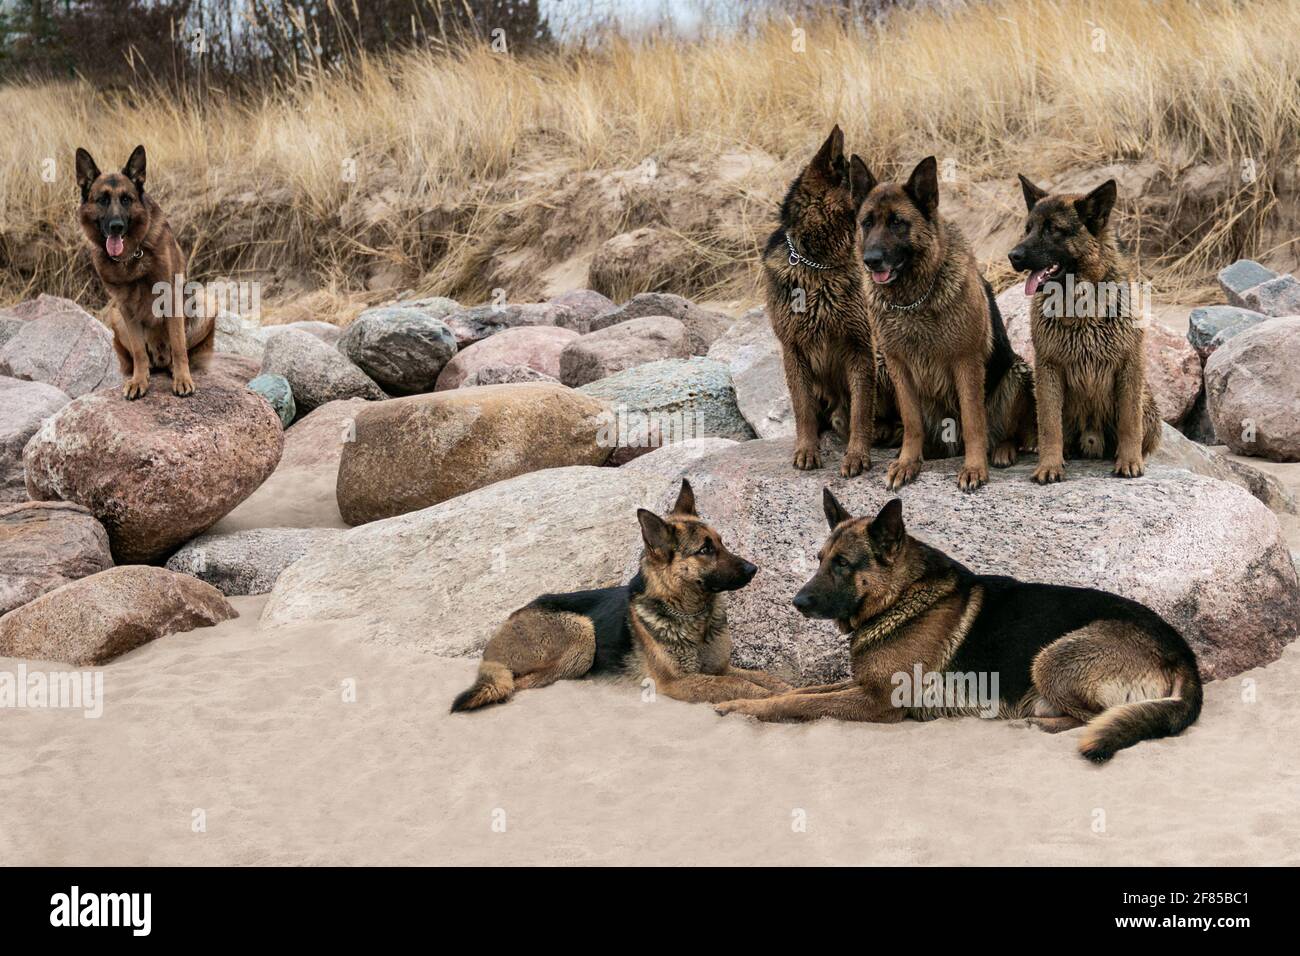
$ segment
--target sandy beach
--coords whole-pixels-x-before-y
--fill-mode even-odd
[[[635,684],[587,680],[522,694],[509,705],[473,715],[449,716],[448,701],[471,679],[476,663],[355,642],[345,628],[258,630],[262,598],[237,598],[238,620],[158,640],[104,668],[104,715],[94,720],[72,711],[10,710],[0,720],[0,858],[11,864],[855,864],[1294,864],[1300,861],[1300,826],[1293,815],[1300,787],[1300,652],[1295,644],[1270,666],[1208,685],[1202,720],[1180,738],[1141,744],[1100,768],[1077,757],[1073,732],[1052,737],[1022,724],[971,719],[883,726],[842,724],[766,725],[663,698],[645,702]],[[18,660],[0,658],[0,670],[16,671]],[[345,681],[355,687],[355,702],[344,702]]]

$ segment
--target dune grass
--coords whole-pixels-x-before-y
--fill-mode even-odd
[[[887,174],[931,151],[954,161],[960,176],[975,180],[1122,162],[1153,162],[1172,177],[1197,164],[1218,167],[1226,185],[1196,222],[1146,220],[1143,230],[1169,229],[1166,254],[1145,267],[1171,280],[1199,281],[1236,254],[1261,254],[1288,190],[1295,190],[1300,132],[1300,6],[1289,0],[1170,2],[1119,0],[1010,0],[932,11],[898,12],[871,26],[773,21],[733,37],[689,43],[660,38],[637,42],[611,37],[596,49],[517,57],[481,47],[450,53],[423,51],[359,60],[341,72],[304,74],[254,100],[222,96],[168,98],[145,88],[104,94],[78,83],[0,87],[0,299],[42,291],[82,297],[96,294],[84,264],[76,255],[72,150],[87,145],[104,166],[121,163],[137,141],[147,143],[152,173],[191,251],[191,273],[297,269],[307,290],[361,293],[367,268],[391,262],[427,291],[456,295],[474,284],[485,234],[500,236],[522,204],[547,204],[546,194],[518,189],[520,174],[544,164],[577,171],[631,167],[650,155],[707,154],[733,148],[760,149],[782,160],[805,150],[833,121],[842,124],[851,145]],[[733,266],[738,284],[753,270],[752,257],[730,248],[703,251]],[[754,223],[755,243],[767,227]]]

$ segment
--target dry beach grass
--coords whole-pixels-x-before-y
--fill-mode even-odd
[[[1145,164],[1163,185],[1156,205],[1129,197],[1124,213],[1143,236],[1145,270],[1167,287],[1195,285],[1241,253],[1264,259],[1292,254],[1300,124],[1300,8],[1286,0],[1133,3],[1128,0],[1009,0],[894,13],[871,27],[774,21],[739,35],[689,43],[663,38],[517,57],[475,47],[454,54],[420,51],[390,58],[361,58],[341,72],[309,71],[253,100],[214,93],[200,100],[129,93],[102,94],[81,83],[0,88],[0,191],[0,299],[44,291],[96,302],[99,293],[77,251],[72,215],[71,155],[77,144],[114,163],[139,140],[148,144],[154,183],[192,256],[191,274],[258,276],[278,303],[313,292],[307,311],[337,321],[344,304],[395,283],[472,299],[507,281],[516,301],[540,290],[535,273],[552,266],[582,285],[582,267],[561,268],[577,246],[606,240],[611,217],[628,228],[658,220],[685,233],[719,295],[751,292],[756,252],[793,163],[837,120],[851,144],[887,173],[930,151],[953,161],[958,182],[1005,184],[1006,215],[1019,216],[1013,173],[1023,168],[1042,178],[1113,163]],[[604,218],[593,213],[600,189],[573,196],[564,187],[582,173],[635,169],[650,157],[663,169],[697,165],[736,152],[777,161],[736,186],[738,211],[722,223],[620,198]],[[560,237],[547,232],[556,216],[577,220]],[[683,205],[692,204],[691,188],[708,170],[687,177]],[[54,181],[41,178],[47,158],[56,161]],[[793,30],[807,28],[801,51]],[[508,268],[512,253],[528,268]]]

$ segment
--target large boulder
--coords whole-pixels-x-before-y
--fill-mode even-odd
[[[1164,421],[1175,424],[1192,411],[1202,385],[1200,359],[1196,351],[1186,339],[1157,323],[1149,323],[1144,327],[1145,375]],[[1036,360],[1030,331],[1029,302],[1020,286],[1014,286],[997,295],[997,301],[1012,347],[1018,355],[1032,366]]]
[[[392,400],[361,410],[355,421],[355,439],[344,446],[338,472],[337,494],[340,513],[346,522],[355,525],[424,508],[486,485],[529,472],[572,465],[601,465],[614,449],[602,436],[611,414],[608,404],[554,384],[518,384],[462,389]]]
[[[106,528],[118,562],[153,561],[208,528],[247,497],[274,471],[283,447],[283,431],[275,412],[265,400],[238,383],[211,373],[198,373],[195,393],[184,399],[171,394],[166,373],[157,373],[145,398],[126,402],[116,386],[80,397],[45,421],[26,446],[24,460],[28,493],[36,500],[65,500],[84,505]]]
[[[549,300],[550,304],[564,307],[570,310],[572,317],[570,327],[584,334],[590,330],[590,323],[597,316],[616,307],[616,303],[601,293],[588,289],[577,289],[563,293]]]
[[[527,474],[478,489],[432,507],[362,526],[310,551],[281,574],[261,615],[266,627],[330,621],[354,621],[349,631],[360,641],[407,646],[447,656],[475,656],[508,614],[541,594],[624,584],[624,565],[640,548],[640,534],[635,512],[659,495],[662,478],[625,469],[571,467]]]
[[[614,411],[610,438],[615,449],[608,464],[622,464],[663,445],[697,438],[716,437],[747,441],[756,435],[739,410],[728,367],[722,363],[705,358],[695,357],[690,359],[667,359],[635,367],[581,387],[578,391],[609,403]]]
[[[266,345],[272,336],[284,331],[302,331],[312,335],[329,345],[337,344],[343,330],[331,323],[315,320],[305,320],[273,325],[263,325],[253,318],[245,317],[229,311],[222,311],[217,314],[214,341],[215,350],[245,357],[260,363],[263,359]]]
[[[445,316],[444,321],[452,332],[459,348],[463,349],[506,330],[530,327],[558,327],[578,331],[585,331],[585,323],[568,306],[552,303],[526,303],[522,304],[486,304],[456,311]]]
[[[703,270],[703,261],[689,241],[678,233],[662,227],[649,226],[613,236],[596,249],[589,264],[588,281],[590,288],[616,300],[622,300],[635,293],[673,288],[685,289],[695,284]]]
[[[1216,435],[1235,453],[1279,461],[1300,461],[1300,316],[1269,320],[1237,334],[1214,352],[1206,362],[1205,373],[1207,402]]]
[[[420,310],[397,307],[381,307],[364,311],[348,326],[338,343],[338,348],[387,392],[394,395],[408,395],[432,390],[440,372],[457,350],[456,339],[445,322]]]
[[[1271,317],[1279,317],[1300,315],[1300,280],[1291,275],[1284,275],[1260,284],[1246,291],[1242,297],[1244,307]]]
[[[190,575],[211,584],[227,596],[269,594],[282,571],[310,550],[333,540],[345,532],[335,529],[271,527],[224,533],[206,533],[186,544],[167,561],[166,567],[170,570]]]
[[[28,500],[22,459],[24,446],[42,423],[70,401],[69,396],[53,386],[40,382],[23,381],[7,377],[0,377],[0,502]]]
[[[1294,497],[1276,477],[1260,469],[1221,453],[1187,437],[1168,423],[1163,423],[1161,441],[1158,447],[1147,459],[1148,464],[1183,468],[1198,474],[1235,484],[1245,489],[1272,511],[1279,514],[1297,514],[1297,503]]]
[[[0,655],[60,662],[76,666],[100,665],[157,638],[215,624],[239,615],[216,588],[188,576],[156,567],[128,566],[112,568],[68,583],[0,617]]]
[[[1157,610],[1185,635],[1199,655],[1204,676],[1219,679],[1275,660],[1300,629],[1300,587],[1275,515],[1238,486],[1154,464],[1144,480],[1116,480],[1105,462],[1072,462],[1066,483],[1043,488],[1030,481],[1033,460],[1002,471],[979,494],[962,496],[952,490],[959,458],[927,462],[919,479],[901,492],[909,531],[981,573],[1010,574],[1026,580],[1097,587],[1133,598]],[[679,466],[666,448],[635,463],[642,472],[664,455],[656,508],[666,507],[681,476],[692,480],[702,516],[720,531],[729,546],[761,567],[752,584],[730,597],[730,622],[741,665],[770,668],[804,683],[833,681],[846,675],[847,661],[844,639],[831,624],[804,620],[790,604],[794,593],[815,570],[817,550],[828,534],[820,500],[827,484],[853,514],[873,514],[893,495],[883,487],[884,458],[895,452],[876,449],[877,463],[864,479],[839,479],[840,443],[830,442],[823,470],[803,473],[791,468],[792,439],[744,442]]]
[[[1217,278],[1229,304],[1233,306],[1246,307],[1245,296],[1246,292],[1253,288],[1278,277],[1277,273],[1252,260],[1239,260],[1219,271]]]
[[[705,355],[714,341],[732,325],[732,318],[722,313],[705,309],[679,295],[652,292],[635,295],[621,306],[607,310],[592,318],[590,322],[590,331],[597,331],[632,319],[656,316],[668,316],[679,320],[686,327],[693,355]]]
[[[435,386],[436,391],[459,388],[465,379],[485,368],[503,365],[525,365],[553,379],[560,379],[560,357],[565,347],[578,338],[580,334],[574,330],[551,326],[524,326],[501,331],[458,352],[443,369]]]
[[[15,307],[11,314],[22,319],[22,324],[0,348],[0,375],[49,384],[73,398],[105,386],[120,384],[122,380],[113,346],[113,334],[107,327],[70,300],[44,295]]]
[[[381,401],[388,397],[383,390],[345,355],[311,334],[300,330],[285,330],[272,335],[266,344],[261,373],[282,375],[290,383],[299,413],[305,413],[330,401],[353,398]]]
[[[1269,318],[1260,313],[1230,305],[1211,305],[1190,310],[1187,339],[1204,361],[1227,339]]]
[[[480,367],[460,381],[458,388],[466,388],[487,385],[514,384],[536,382],[559,384],[558,379],[538,371],[530,366],[517,364],[494,364]]]
[[[666,316],[651,316],[628,320],[582,336],[566,345],[560,357],[559,378],[566,385],[573,387],[584,385],[636,366],[662,359],[689,357],[692,353],[686,329],[679,320]]]
[[[102,525],[82,506],[62,502],[30,502],[16,505],[0,505],[0,616],[62,585],[113,566],[108,537]]]
[[[708,357],[728,364],[733,381],[739,409],[759,438],[793,437],[795,430],[792,405],[785,378],[781,346],[767,320],[765,312],[760,309],[744,314],[709,348]]]
[[[223,534],[267,528],[347,528],[339,512],[336,493],[338,469],[343,447],[355,437],[355,418],[360,410],[373,404],[363,399],[348,399],[328,403],[299,418],[284,434],[284,451],[274,472],[257,490],[211,529],[212,534]]]

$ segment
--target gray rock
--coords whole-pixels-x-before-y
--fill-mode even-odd
[[[1232,336],[1266,319],[1263,314],[1234,306],[1215,305],[1193,309],[1189,316],[1188,340],[1203,360]]]
[[[462,380],[457,387],[464,388],[484,385],[515,384],[530,382],[542,382],[560,384],[558,379],[537,370],[527,365],[507,363],[498,363],[480,367]]]
[[[419,310],[401,307],[381,307],[363,312],[347,327],[337,347],[387,392],[394,395],[408,395],[432,390],[442,369],[457,351],[456,339],[449,327],[441,320]]]
[[[73,398],[105,386],[121,384],[122,380],[113,346],[113,335],[107,327],[70,300],[44,295],[15,307],[12,314],[24,316],[21,325],[0,349],[0,375],[52,385]]]
[[[590,331],[598,331],[632,319],[654,316],[667,316],[677,319],[686,327],[692,354],[703,355],[707,353],[712,343],[732,325],[733,320],[725,314],[705,309],[680,296],[666,293],[642,293],[634,296],[623,305],[593,317],[590,323]]]
[[[566,292],[549,300],[552,305],[562,306],[568,309],[571,315],[566,326],[584,334],[591,330],[590,323],[596,316],[615,308],[617,304],[601,293],[588,289],[579,289]]]
[[[187,543],[168,560],[166,566],[169,570],[190,575],[211,584],[227,596],[269,594],[281,572],[311,550],[334,541],[344,531],[332,529],[275,527],[224,533],[208,533]]]
[[[792,405],[785,379],[781,347],[762,310],[754,310],[735,322],[710,348],[708,357],[727,363],[730,369],[740,411],[760,438],[792,437],[795,433]]]
[[[1235,453],[1279,461],[1300,461],[1300,316],[1267,320],[1237,334],[1214,352],[1207,361],[1205,371],[1207,404],[1217,437]]]
[[[1231,458],[1188,438],[1168,423],[1163,423],[1161,443],[1148,459],[1148,463],[1186,469],[1198,474],[1235,484],[1245,489],[1275,513],[1297,514],[1297,504],[1290,492],[1272,475]]]
[[[581,322],[576,320],[572,311],[566,306],[548,303],[532,304],[486,304],[450,313],[443,319],[454,334],[458,348],[463,349],[507,329],[534,326],[551,326],[580,331]]]
[[[22,328],[22,320],[15,318],[0,315],[0,347],[2,347]]]
[[[973,496],[955,494],[951,487],[960,459],[927,462],[919,479],[901,492],[909,531],[981,573],[1010,574],[1026,580],[1096,587],[1130,597],[1152,607],[1184,634],[1200,657],[1204,675],[1223,678],[1275,660],[1300,629],[1300,587],[1276,516],[1241,488],[1182,470],[1153,465],[1144,479],[1126,481],[1109,476],[1110,463],[1072,463],[1070,480],[1046,489],[1030,481],[1033,460],[996,473],[989,485]],[[744,442],[680,467],[664,467],[654,508],[667,507],[682,476],[692,480],[701,516],[719,530],[728,546],[761,568],[752,584],[729,596],[729,614],[739,665],[768,668],[804,683],[839,680],[848,669],[844,641],[831,624],[804,620],[790,604],[793,594],[815,570],[815,554],[828,533],[820,499],[827,484],[854,515],[873,514],[893,495],[883,487],[883,460],[895,452],[876,449],[874,469],[864,478],[838,478],[842,446],[832,441],[822,471],[798,472],[791,468],[792,439]],[[654,456],[638,460],[643,469]]]
[[[1300,315],[1300,280],[1290,275],[1284,275],[1258,285],[1246,291],[1242,297],[1245,307],[1254,310],[1270,317],[1279,317]]]
[[[311,334],[327,344],[335,345],[342,334],[342,330],[333,324],[315,320],[306,320],[276,325],[265,326],[252,319],[242,317],[232,312],[224,311],[217,315],[214,351],[238,355],[259,361],[263,359],[266,345],[271,337],[285,331],[294,330]]]
[[[1243,259],[1235,262],[1218,272],[1218,281],[1230,305],[1242,307],[1246,306],[1243,293],[1252,288],[1277,277],[1277,273],[1252,260]]]
[[[411,299],[401,299],[385,303],[390,306],[397,306],[408,309],[416,309],[433,318],[442,319],[455,312],[459,311],[464,307],[454,299],[438,296]]]
[[[559,380],[561,356],[564,348],[578,338],[580,334],[573,330],[551,326],[524,326],[504,330],[459,351],[443,369],[435,385],[435,391],[457,388],[481,369],[505,366],[526,366],[555,381]]]
[[[622,464],[665,445],[698,438],[715,437],[744,441],[755,438],[754,432],[739,410],[728,367],[722,363],[706,358],[694,357],[689,359],[669,359],[644,364],[583,386],[578,391],[608,401],[612,407],[613,420],[607,423],[609,440],[616,448],[608,463]]]
[[[294,420],[297,414],[297,408],[289,381],[281,375],[273,374],[260,374],[247,383],[247,387],[267,400],[275,411],[283,427],[287,428]]]
[[[53,386],[40,382],[29,382],[0,376],[0,502],[27,500],[23,461],[23,451],[26,444],[42,423],[70,401],[69,396]]]
[[[267,343],[261,373],[281,375],[290,383],[299,412],[304,413],[330,401],[349,398],[363,398],[379,402],[387,397],[383,390],[347,357],[311,334],[297,330],[286,330],[271,336]]]
[[[565,346],[560,355],[560,381],[572,387],[580,386],[645,363],[668,358],[686,358],[692,354],[685,326],[679,320],[666,316],[651,316],[631,319],[579,337]]]
[[[625,469],[578,466],[535,472],[492,484],[424,509],[358,527],[309,552],[280,575],[262,614],[262,624],[270,628],[333,621],[354,621],[357,626],[349,631],[360,641],[411,647],[446,656],[475,657],[507,615],[542,593],[621,585],[627,556],[640,551],[640,535],[635,513],[661,492],[662,478]]]
[[[14,505],[0,505],[0,611],[1,615],[69,582],[113,566],[108,536],[102,525],[82,506],[64,502],[28,502]]]

